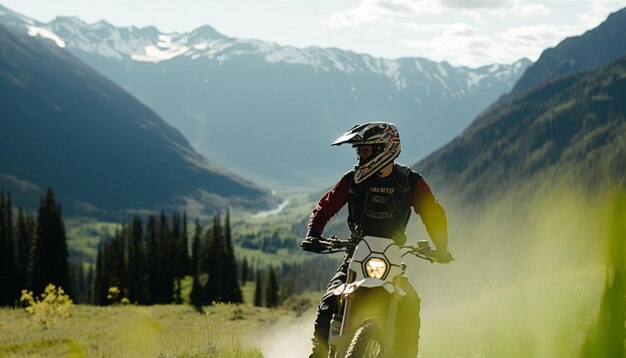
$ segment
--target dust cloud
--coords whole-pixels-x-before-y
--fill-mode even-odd
[[[315,310],[310,310],[298,317],[293,314],[288,313],[273,324],[271,328],[263,332],[258,332],[258,336],[252,338],[253,343],[261,349],[264,358],[306,357],[311,353],[311,339],[313,332],[313,325],[315,317]]]

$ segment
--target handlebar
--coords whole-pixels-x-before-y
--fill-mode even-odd
[[[400,249],[407,249],[408,251],[401,255],[403,257],[408,254],[412,254],[417,257],[428,261],[432,263],[436,262],[439,263],[444,263],[442,264],[448,263],[434,256],[433,255],[434,251],[426,240],[419,240],[417,246],[401,246]]]
[[[357,246],[359,240],[355,239],[346,240],[340,239],[334,235],[328,238],[320,238],[316,240],[305,240],[301,243],[301,247],[306,251],[310,251],[315,252],[321,254],[329,254],[339,252],[344,252]]]
[[[330,254],[338,252],[345,252],[356,247],[361,239],[357,237],[354,237],[348,240],[340,239],[333,234],[330,238],[320,238],[316,240],[305,240],[301,243],[301,247],[306,251],[311,251],[320,254]],[[408,245],[404,246],[400,246],[400,249],[407,251],[402,254],[402,257],[410,254],[433,263],[448,263],[434,256],[433,255],[434,251],[426,240],[419,240],[417,246],[412,246]]]

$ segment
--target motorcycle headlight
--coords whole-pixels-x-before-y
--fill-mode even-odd
[[[374,278],[381,279],[384,275],[387,269],[387,264],[383,259],[377,258],[372,258],[367,261],[365,265],[368,276]]]

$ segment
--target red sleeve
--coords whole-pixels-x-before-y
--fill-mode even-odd
[[[445,211],[439,203],[425,180],[421,176],[416,185],[413,198],[413,204],[415,212],[420,215],[423,222],[430,237],[437,248],[446,250],[448,243],[447,226],[447,219]]]
[[[314,209],[313,209],[308,222],[308,231],[322,234],[327,223],[348,201],[348,195],[349,181],[351,177],[349,174],[345,174],[335,185],[335,186],[322,196]]]

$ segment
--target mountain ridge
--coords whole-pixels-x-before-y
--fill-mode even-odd
[[[511,65],[490,65],[477,68],[455,67],[446,62],[437,63],[423,58],[402,58],[393,60],[332,48],[308,47],[303,49],[257,40],[239,40],[222,35],[210,26],[199,28],[187,33],[156,33],[157,28],[139,29],[64,23],[62,18],[46,24],[31,20],[30,26],[24,22],[17,27],[26,32],[46,31],[56,35],[73,54],[130,92],[184,134],[197,151],[219,163],[228,163],[229,168],[274,188],[295,187],[319,188],[337,179],[353,161],[353,154],[345,150],[331,150],[327,145],[356,123],[379,120],[394,122],[404,137],[419,134],[420,140],[405,141],[403,156],[423,157],[461,132],[472,118],[501,95],[509,91],[531,61],[523,59]]]
[[[92,205],[96,208],[113,211],[183,207],[191,200],[199,210],[215,210],[218,206],[247,204],[264,208],[274,201],[268,193],[250,182],[210,163],[196,152],[181,134],[117,85],[96,72],[69,53],[48,41],[17,34],[0,25],[0,41],[3,55],[0,61],[0,103],[3,108],[3,119],[0,123],[0,149],[4,154],[0,159],[0,173],[7,179],[7,175],[43,189],[50,186],[61,195]],[[3,180],[6,186],[11,180]]]
[[[430,180],[439,184],[449,196],[476,203],[500,195],[505,191],[526,186],[526,182],[537,184],[536,178],[541,177],[543,182],[556,182],[561,178],[570,177],[572,181],[588,186],[591,190],[605,185],[626,187],[626,128],[626,55],[600,68],[581,71],[557,78],[536,86],[479,116],[471,126],[452,142],[438,150],[414,166]]]
[[[626,14],[626,7],[609,15],[606,20],[596,27],[580,35],[566,38],[555,47],[546,49],[537,60],[517,82],[511,93],[519,93],[532,87],[532,86],[553,78],[580,70],[601,66],[618,58],[626,52]]]

